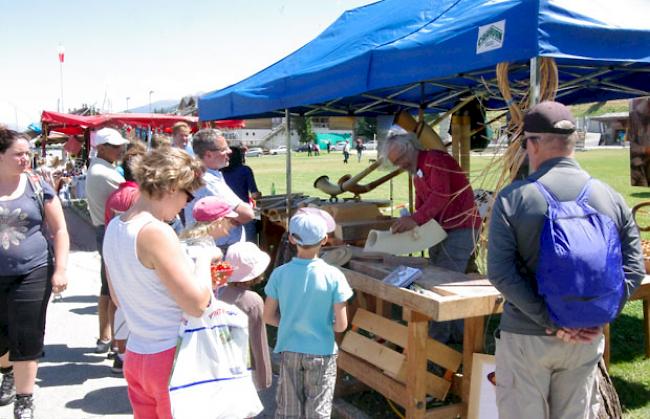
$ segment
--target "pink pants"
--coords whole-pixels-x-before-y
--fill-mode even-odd
[[[132,406],[135,419],[172,419],[168,386],[170,374],[173,364],[176,347],[158,353],[152,354],[139,354],[126,350],[123,371],[128,387],[128,395]]]

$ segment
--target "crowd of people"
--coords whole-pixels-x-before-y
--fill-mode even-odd
[[[334,334],[348,329],[346,302],[354,295],[343,273],[318,257],[335,225],[331,215],[317,208],[299,208],[288,222],[288,239],[297,254],[287,263],[272,270],[264,286],[265,300],[255,291],[266,278],[271,257],[257,247],[253,203],[261,195],[239,149],[232,147],[218,129],[202,129],[190,136],[190,128],[182,122],[173,127],[172,139],[153,138],[149,150],[141,143],[128,141],[116,130],[104,127],[93,135],[97,153],[87,171],[88,206],[101,258],[101,287],[98,300],[99,326],[96,353],[114,351],[113,372],[123,373],[135,418],[172,418],[169,382],[178,350],[179,328],[185,317],[201,317],[216,299],[245,314],[252,358],[252,381],[258,391],[272,386],[272,378],[265,324],[279,327],[274,351],[281,355],[276,417],[330,417],[336,377],[337,346]],[[489,225],[488,276],[506,300],[496,338],[496,394],[500,418],[589,418],[598,408],[595,386],[596,366],[604,351],[603,326],[618,314],[645,274],[638,229],[622,197],[603,182],[592,180],[573,158],[576,124],[569,110],[557,102],[544,102],[527,111],[521,145],[528,159],[530,174],[504,188],[496,197]],[[33,390],[43,346],[45,316],[51,293],[65,291],[69,240],[61,204],[51,184],[31,171],[29,141],[20,134],[0,127],[0,278],[0,406],[14,402],[15,418],[32,419],[34,410]],[[394,233],[407,232],[436,219],[448,236],[428,251],[431,264],[461,273],[468,271],[482,223],[467,176],[446,151],[420,149],[413,135],[397,129],[389,131],[379,157],[412,174],[415,188],[415,211],[398,219],[390,228]],[[600,240],[605,261],[590,261],[569,238],[559,257],[546,238],[556,213],[571,219],[598,215],[607,236],[590,236],[590,248],[598,253]],[[611,283],[612,292],[599,291],[558,305],[548,296],[561,291],[585,271],[580,280]],[[431,323],[429,335],[443,342],[462,342],[463,331],[461,322]],[[558,266],[555,258],[567,256],[577,272],[568,273],[560,290],[547,291],[547,276]],[[230,269],[226,284],[215,281],[214,266],[225,262]],[[561,313],[574,303],[585,309],[567,322]],[[583,315],[598,304],[609,307],[606,313]],[[577,201],[570,211],[562,205]],[[350,144],[343,152],[347,164]],[[358,160],[364,149],[357,144]],[[571,228],[557,223],[558,231]],[[575,268],[591,262],[590,269]],[[122,175],[115,167],[121,161]],[[569,231],[567,237],[583,234]]]

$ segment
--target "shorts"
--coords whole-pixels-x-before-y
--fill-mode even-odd
[[[331,418],[332,402],[336,382],[337,366],[337,355],[314,355],[290,352],[282,352],[278,388],[276,397],[277,405],[275,418]]]
[[[34,269],[25,275],[9,276],[0,276],[0,356],[9,352],[9,361],[27,361],[39,359],[43,356],[44,336],[47,308],[52,289],[50,280],[53,273],[53,265],[48,265]]]
[[[109,289],[106,272],[106,268],[103,257],[103,243],[105,231],[105,225],[101,225],[99,226],[95,226],[96,239],[97,249],[99,253],[100,257],[100,273],[101,281],[100,296],[109,296]]]

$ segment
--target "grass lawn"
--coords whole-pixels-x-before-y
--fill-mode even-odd
[[[618,391],[627,418],[650,418],[650,360],[644,359],[642,316],[642,302],[636,301],[628,304],[619,319],[615,321],[611,328],[611,337],[612,341],[610,373]],[[630,186],[629,165],[629,149],[610,149],[594,151],[580,152],[575,155],[581,166],[593,176],[606,182],[623,195],[630,206],[650,199],[650,189]],[[305,153],[292,154],[292,192],[304,192],[306,195],[327,197],[312,186],[315,179],[322,175],[328,175],[333,183],[345,174],[349,173],[354,175],[367,166],[369,158],[375,158],[374,151],[363,155],[362,163],[357,163],[356,156],[353,152],[348,165],[343,165],[341,152],[334,152],[328,155],[324,153],[317,157],[307,157]],[[253,168],[259,189],[263,194],[269,195],[274,185],[276,193],[286,192],[285,163],[285,156],[264,156],[247,159],[247,164]],[[478,176],[494,163],[491,157],[472,156],[472,168],[471,175],[473,186],[489,184],[493,179],[482,179]],[[406,175],[400,175],[393,180],[392,196],[396,205],[408,202],[408,191]],[[363,199],[378,199],[387,200],[391,198],[391,186],[387,183],[365,195]],[[371,397],[372,401],[354,401],[370,409],[376,412],[390,411],[382,401]],[[360,183],[365,183],[384,175],[387,171],[381,171],[370,175]],[[650,239],[649,233],[644,233],[644,238]],[[488,177],[493,178],[495,173],[490,172]],[[390,414],[380,417],[396,417]]]

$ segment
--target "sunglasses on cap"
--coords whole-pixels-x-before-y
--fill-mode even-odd
[[[541,140],[539,139],[542,137],[538,136],[522,136],[520,140],[520,145],[523,150],[526,150],[527,148],[527,144],[528,140],[535,141]]]

